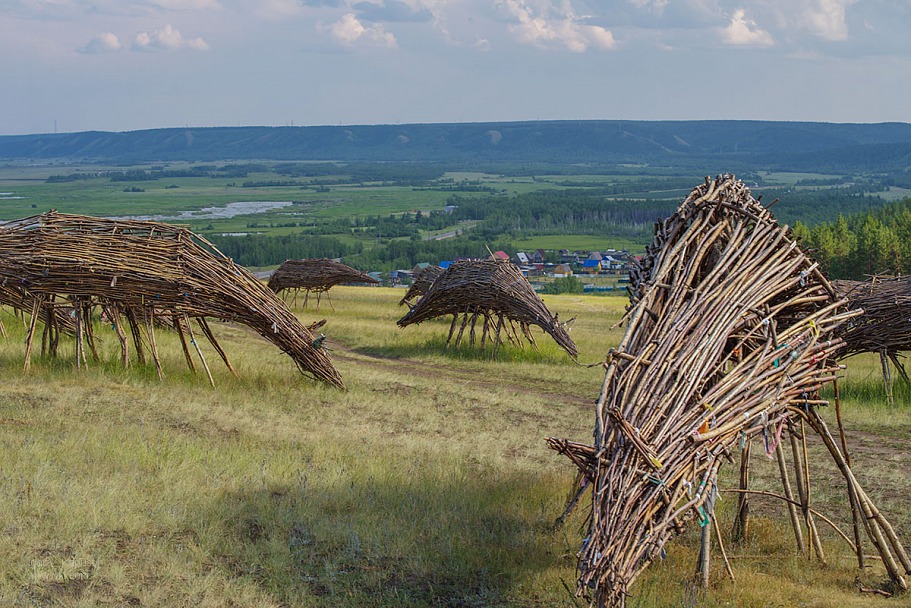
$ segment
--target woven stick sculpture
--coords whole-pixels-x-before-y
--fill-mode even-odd
[[[846,298],[852,308],[863,308],[864,314],[841,328],[839,335],[845,340],[844,357],[865,352],[879,353],[881,360],[885,390],[890,403],[894,402],[892,373],[889,364],[890,359],[906,382],[909,378],[904,366],[899,359],[899,351],[911,351],[911,276],[894,277],[874,277],[868,281],[832,281],[833,286],[842,298]]]
[[[833,281],[832,285],[840,296],[848,300],[852,308],[863,308],[864,314],[854,319],[839,331],[846,343],[844,356],[865,352],[879,352],[894,353],[898,351],[911,350],[911,316],[908,312],[911,307],[911,275],[896,277],[875,277],[868,281]]]
[[[0,285],[0,304],[13,308],[16,315],[30,314],[34,307],[34,299],[33,295],[8,283],[7,287]],[[75,335],[75,323],[71,315],[72,307],[64,310],[68,303],[60,302],[61,314],[57,314],[57,322],[61,331],[70,335]],[[50,323],[50,316],[46,306],[40,310],[42,324],[46,325]]]
[[[155,320],[163,318],[179,330],[189,362],[184,331],[195,346],[188,320],[197,319],[200,328],[232,370],[205,319],[209,317],[246,324],[290,356],[302,373],[342,388],[343,384],[325,349],[315,347],[314,337],[280,299],[247,271],[219,252],[212,244],[184,228],[155,222],[114,220],[52,212],[0,224],[0,285],[25,303],[31,303],[33,313],[27,341],[26,360],[28,364],[37,319],[46,314],[45,338],[56,341],[54,328],[60,324],[60,305],[65,302],[76,325],[77,366],[85,360],[84,341],[94,351],[90,310],[99,305],[116,330],[127,362],[127,335],[124,325],[129,325],[140,361],[144,360],[141,334],[144,326],[148,346],[161,376],[154,334]]]
[[[407,304],[412,305],[412,301],[422,297],[429,291],[434,281],[443,274],[445,269],[438,266],[428,266],[418,271],[415,275],[412,282],[403,298],[400,300],[399,305]]]
[[[505,330],[507,339],[521,347],[520,331],[533,346],[535,341],[529,326],[536,325],[546,332],[572,357],[576,357],[577,350],[564,325],[547,308],[517,266],[507,261],[489,260],[467,260],[454,263],[433,283],[431,289],[397,322],[400,327],[447,315],[454,315],[446,343],[452,340],[459,317],[463,316],[455,344],[459,344],[466,329],[470,325],[470,343],[475,344],[476,326],[479,321],[483,323],[480,341],[482,348],[489,336],[497,348],[501,342],[501,333]]]
[[[601,393],[597,401],[593,447],[551,437],[549,446],[572,459],[592,489],[592,506],[585,540],[579,553],[577,592],[599,606],[624,606],[630,586],[688,522],[699,520],[706,541],[713,517],[719,466],[739,442],[745,449],[753,435],[764,435],[768,454],[781,453],[778,441],[784,429],[810,427],[817,430],[848,482],[850,499],[868,518],[863,522],[897,588],[906,588],[904,573],[911,567],[902,545],[852,475],[842,446],[835,442],[817,411],[820,387],[833,380],[839,368],[834,359],[846,345],[833,334],[861,312],[849,310],[811,260],[799,249],[787,227],[780,226],[740,181],[724,175],[695,189],[672,217],[661,222],[642,262],[631,270],[632,302],[626,317],[627,330],[619,346],[609,351]],[[809,505],[809,478],[798,478],[803,519],[812,538],[815,534],[815,521]],[[817,534],[811,543],[822,556]],[[859,542],[851,545],[862,554]]]
[[[294,292],[294,299],[292,305],[296,303],[298,292],[302,290],[306,293],[303,305],[306,308],[311,291],[317,294],[317,309],[323,292],[327,292],[331,287],[343,283],[369,283],[374,284],[380,282],[367,274],[336,261],[324,258],[312,259],[287,260],[272,274],[268,283],[269,289],[278,294],[285,290]]]

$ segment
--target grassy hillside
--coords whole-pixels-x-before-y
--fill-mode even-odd
[[[630,121],[582,120],[578,121],[553,121],[289,127],[232,127],[156,129],[118,133],[106,132],[0,136],[0,159],[60,159],[128,162],[145,161],[177,161],[210,162],[222,159],[317,160],[461,163],[467,168],[493,163],[643,163],[660,166],[709,168],[720,164],[742,173],[744,167],[839,171],[902,169],[911,146],[911,125],[904,123],[854,124],[766,121]]]
[[[23,324],[6,312],[0,314],[11,336],[0,341],[0,553],[0,606],[272,606],[276,607],[573,606],[575,554],[582,541],[583,508],[560,530],[551,529],[574,473],[568,461],[547,449],[542,439],[551,434],[588,442],[593,424],[592,403],[602,382],[602,368],[576,365],[544,335],[538,351],[505,349],[497,361],[469,349],[447,349],[441,344],[449,323],[433,322],[398,330],[400,289],[333,288],[331,306],[298,312],[306,322],[326,317],[330,349],[350,390],[342,393],[301,378],[288,358],[244,328],[219,323],[214,328],[240,374],[235,380],[206,349],[218,388],[188,372],[175,336],[158,334],[167,378],[159,383],[151,367],[120,370],[114,334],[100,324],[101,360],[80,371],[73,368],[70,342],[61,348],[65,359],[34,359],[31,372],[23,375]],[[695,564],[696,540],[694,530],[668,546],[668,559],[653,566],[633,590],[630,606],[898,606],[900,602],[857,592],[851,553],[829,530],[824,530],[829,566],[796,555],[781,504],[756,500],[753,536],[745,546],[729,546],[737,584],[728,581],[716,556],[712,587],[703,595],[688,584]],[[910,391],[900,386],[898,408],[883,406],[875,360],[852,359],[843,388],[855,468],[862,482],[905,539],[911,538],[911,512],[904,497],[911,488],[911,459],[904,449],[911,434]],[[619,339],[621,330],[613,329],[626,301],[612,297],[548,296],[545,302],[563,318],[577,317],[572,333],[584,364],[597,362]],[[825,456],[814,471],[813,504],[846,528],[850,518],[837,472]],[[757,487],[775,489],[774,464],[759,456],[754,467]],[[719,503],[722,530],[730,526],[733,497]],[[879,584],[883,570],[876,564],[860,576],[865,584]]]

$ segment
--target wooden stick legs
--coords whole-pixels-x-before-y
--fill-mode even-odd
[[[184,315],[182,320],[185,324],[190,340],[196,351],[204,368],[210,383],[213,388],[215,388],[215,384],[210,369],[195,337],[188,317]]]
[[[31,315],[28,327],[26,342],[26,350],[23,371],[27,372],[30,368],[30,360],[35,328],[42,304],[44,300],[44,295],[38,294],[35,298]]]
[[[738,505],[731,531],[731,538],[733,542],[745,541],[748,537],[749,525],[749,501],[747,493],[743,492],[738,495]],[[747,437],[741,451],[741,462],[739,486],[741,490],[749,489],[750,456],[752,441]]]

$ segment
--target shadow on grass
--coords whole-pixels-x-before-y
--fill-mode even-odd
[[[493,346],[488,344],[483,347],[468,344],[466,339],[458,346],[447,343],[442,336],[429,339],[421,343],[400,344],[358,347],[353,350],[362,354],[387,358],[441,357],[455,360],[519,362],[547,364],[572,364],[572,360],[565,351],[549,344],[541,345],[545,337],[549,340],[548,336],[535,338],[540,342],[538,347],[527,344],[521,349],[511,344],[502,344],[495,352]]]
[[[334,482],[310,483],[308,471],[300,471],[298,482],[223,495],[197,525],[213,533],[200,536],[200,543],[226,576],[251,580],[283,606],[444,606],[448,607],[515,606],[575,606],[560,580],[574,580],[573,533],[551,533],[553,482],[522,475],[509,477],[430,473],[414,470],[384,481],[356,475],[354,480],[337,470]]]

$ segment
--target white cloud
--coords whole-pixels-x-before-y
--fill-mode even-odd
[[[565,0],[560,8],[548,3],[539,4],[539,8],[530,7],[524,0],[501,0],[500,5],[513,20],[508,29],[514,33],[520,42],[542,48],[563,47],[573,52],[583,52],[592,47],[607,50],[615,48],[616,42],[611,32],[603,27],[584,24],[585,18],[576,17],[569,0]]]
[[[738,9],[734,13],[728,26],[721,30],[721,35],[724,42],[731,45],[744,46],[771,46],[775,44],[773,38],[769,32],[759,27],[753,19],[748,19],[744,9]]]
[[[117,35],[107,32],[98,35],[92,38],[88,43],[77,49],[77,52],[85,54],[100,54],[120,51],[123,47]]]
[[[167,24],[163,28],[150,32],[139,32],[133,39],[132,49],[139,51],[177,51],[185,48],[202,51],[209,51],[209,46],[202,38],[184,39],[180,31]]]
[[[845,16],[847,6],[853,4],[855,0],[811,0],[803,10],[801,24],[810,32],[826,40],[840,41],[848,39],[848,29]]]
[[[594,26],[579,26],[582,32],[592,45],[605,50],[615,49],[617,44],[612,32],[602,27]]]
[[[346,13],[336,22],[331,24],[328,29],[334,38],[340,43],[349,47],[357,45],[362,46],[385,48],[397,48],[397,43],[395,36],[391,32],[386,32],[382,24],[375,24],[365,27],[357,18],[354,13]]]

